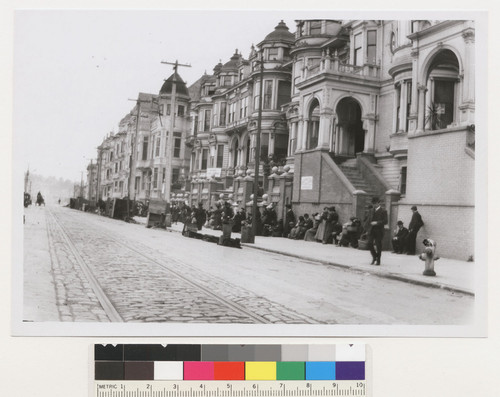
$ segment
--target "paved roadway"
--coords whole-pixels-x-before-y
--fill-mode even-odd
[[[470,323],[474,305],[474,297],[371,276],[367,274],[248,248],[234,249],[184,237],[178,233],[152,229],[62,207],[31,207],[26,209],[24,275],[24,320],[29,321],[94,321],[214,323],[337,324],[459,325]]]

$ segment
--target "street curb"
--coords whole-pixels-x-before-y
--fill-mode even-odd
[[[307,257],[300,255],[256,246],[246,243],[242,243],[241,245],[249,248],[287,256],[309,261],[337,267],[345,269],[352,270],[359,272],[366,272],[381,278],[385,278],[397,281],[400,281],[415,285],[431,288],[441,289],[453,292],[461,293],[472,296],[475,296],[474,292],[464,288],[440,283],[427,282],[406,277],[399,274],[383,271],[375,271],[370,268],[365,269],[343,264]]]
[[[375,271],[370,268],[365,269],[339,263],[312,258],[301,255],[286,252],[262,247],[247,243],[241,243],[241,246],[263,251],[287,256],[312,262],[322,263],[322,264],[359,272],[364,272],[379,277],[408,283],[419,286],[438,289],[465,294],[471,296],[475,296],[475,293],[467,289],[451,285],[440,283],[422,281],[403,276],[403,275],[382,270],[383,271]],[[172,232],[181,233],[183,232],[172,229],[166,229]]]

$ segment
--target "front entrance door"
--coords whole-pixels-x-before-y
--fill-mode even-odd
[[[344,98],[339,103],[336,110],[338,122],[337,134],[338,134],[336,149],[337,147],[336,154],[343,156],[355,157],[357,153],[364,151],[365,132],[363,129],[363,124],[361,118],[361,108],[358,102],[352,98]]]

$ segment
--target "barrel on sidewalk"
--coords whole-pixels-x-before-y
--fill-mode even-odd
[[[250,226],[242,226],[241,229],[241,243],[253,243],[255,242],[255,238],[252,232],[252,227]]]

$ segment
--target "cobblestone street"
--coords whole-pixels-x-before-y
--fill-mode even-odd
[[[184,237],[178,233],[148,228],[61,207],[32,207],[25,210],[25,252],[24,321],[134,322],[281,324],[463,324],[469,321],[475,300],[469,295],[412,285],[371,276],[367,274],[248,248],[234,249]],[[34,271],[45,276],[36,278],[31,276]],[[41,246],[35,251],[29,247]]]

